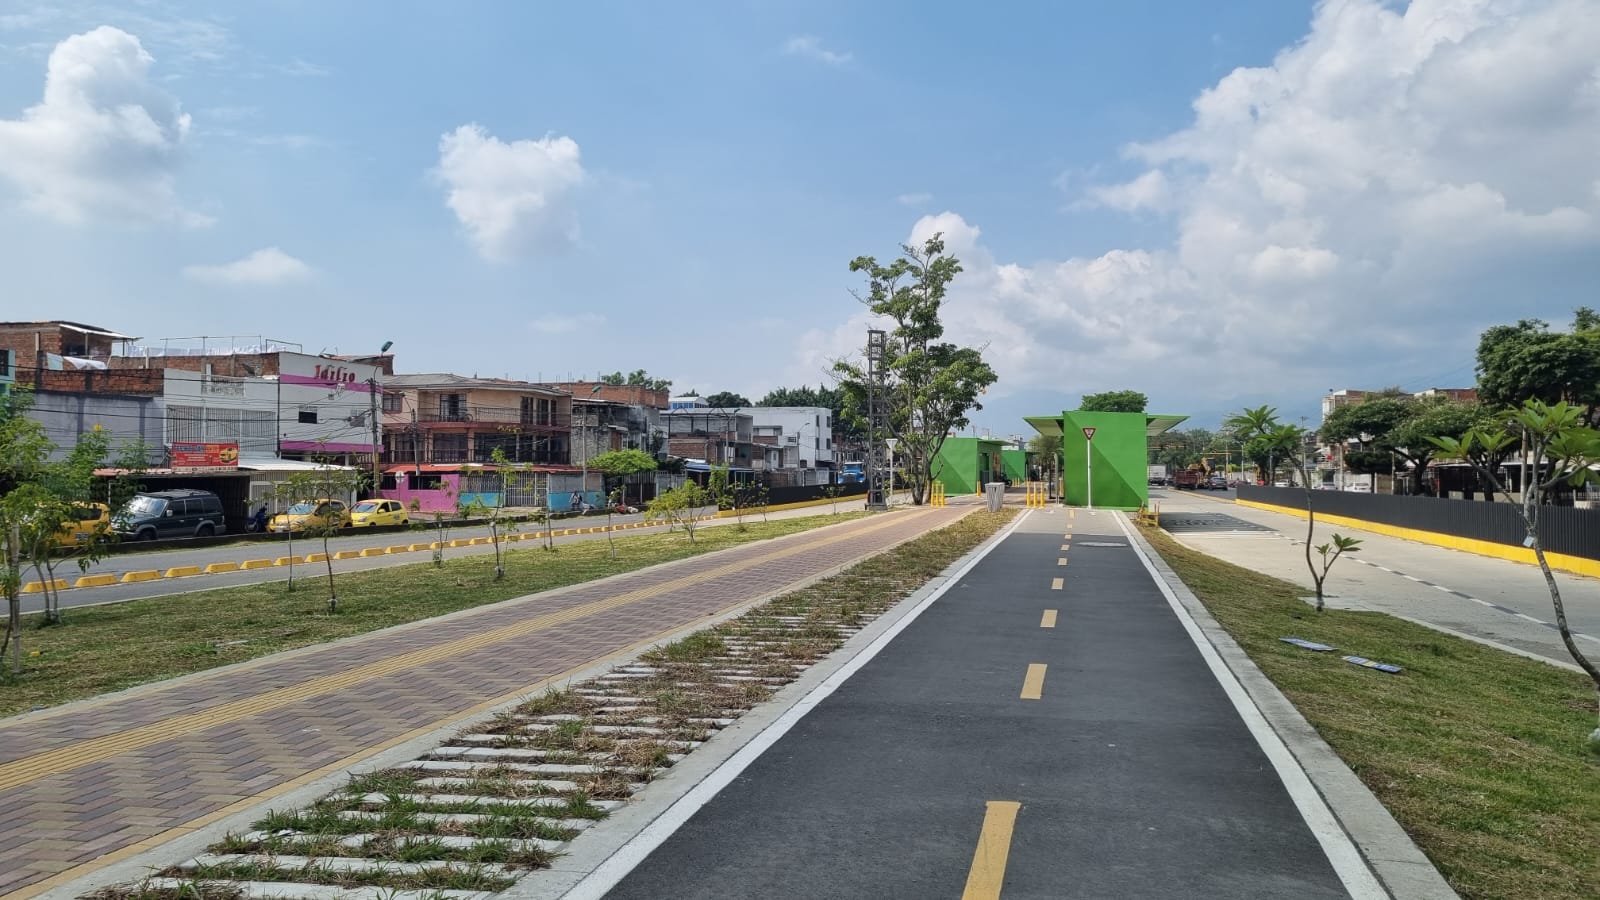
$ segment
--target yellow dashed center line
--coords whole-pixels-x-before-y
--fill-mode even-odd
[[[1021,699],[1036,700],[1041,698],[1044,681],[1047,668],[1047,664],[1029,664],[1020,695]]]
[[[905,520],[888,517],[884,523],[802,544],[631,591],[409,653],[399,654],[341,672],[218,705],[197,713],[177,716],[0,764],[0,790],[5,790],[200,730],[215,727],[428,664],[450,659],[491,645],[549,629],[559,625],[818,548],[850,540]]]
[[[986,812],[962,900],[996,900],[1000,897],[1016,820],[1020,809],[1020,803],[1012,801],[989,801],[986,805]]]
[[[1063,552],[1069,551],[1071,545],[1063,543],[1061,546],[1060,550]]]
[[[1064,586],[1064,578],[1057,577],[1057,578],[1052,579],[1051,590],[1062,590]]]
[[[1066,557],[1059,557],[1058,560],[1058,566],[1064,566],[1068,564],[1068,561]]]
[[[1040,627],[1053,629],[1056,625],[1058,611],[1053,609],[1047,609],[1043,611]]]

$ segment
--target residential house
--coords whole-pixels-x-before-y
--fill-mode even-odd
[[[691,471],[711,465],[724,465],[733,470],[753,471],[754,436],[751,409],[718,409],[701,405],[667,410],[661,415],[667,426],[669,455],[691,460]]]
[[[573,401],[572,465],[584,465],[591,456],[612,450],[637,449],[653,455],[664,453],[666,448],[666,431],[661,417],[669,402],[667,392],[651,390],[641,385],[611,385],[600,382],[575,381],[553,383],[548,386],[570,393]]]
[[[570,465],[573,416],[573,395],[548,385],[502,379],[469,377],[450,374],[400,374],[385,378],[382,405],[386,439],[385,460],[392,464],[452,464],[489,462],[496,447],[512,462],[562,466]]]
[[[752,416],[752,432],[754,442],[778,453],[770,455],[766,468],[775,472],[774,484],[825,484],[834,481],[832,472],[837,456],[834,443],[832,411],[825,407],[765,407],[757,406],[739,410]]]

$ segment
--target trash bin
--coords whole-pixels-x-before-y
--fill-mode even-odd
[[[1004,482],[988,482],[985,486],[985,493],[988,509],[992,512],[997,512],[1001,510],[1004,501],[1005,487]]]

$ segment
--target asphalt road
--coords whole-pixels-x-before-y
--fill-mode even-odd
[[[130,571],[167,569],[180,566],[204,566],[214,563],[304,555],[323,552],[321,540],[295,537],[292,555],[286,538],[208,547],[184,547],[158,551],[115,554],[90,567],[86,574],[123,574]],[[289,573],[286,567],[271,568],[65,590],[59,595],[62,609],[147,598],[217,588],[287,580]],[[374,534],[357,531],[329,539],[329,551],[358,550],[437,541],[435,530],[422,530]],[[429,551],[334,561],[335,572],[344,573],[428,562]],[[558,520],[555,529],[603,526],[606,522],[604,515]],[[449,540],[489,536],[487,525],[450,529]],[[84,573],[70,560],[57,565],[56,577],[70,583]],[[493,554],[489,545],[445,549],[447,557]],[[23,594],[23,613],[42,611],[43,594]],[[325,562],[293,567],[296,578],[325,573]],[[772,518],[826,513],[828,508],[817,507],[771,513]],[[606,539],[604,533],[555,537],[556,543]],[[665,525],[619,531],[619,537],[665,531]],[[642,521],[643,515],[613,516],[612,524]],[[519,533],[541,532],[543,528],[527,522],[518,524]],[[859,509],[862,501],[840,501],[838,510]],[[31,567],[24,574],[25,582],[38,579]],[[730,524],[733,518],[704,524]]]
[[[612,900],[763,898],[1049,898],[1337,898],[1347,893],[1264,755],[1109,514],[1076,514],[1070,551],[1060,552],[1069,515],[1059,508],[1036,514],[856,675],[822,703],[611,891]],[[1002,885],[993,893],[970,892],[975,852],[992,801],[1019,803]],[[1039,699],[1022,699],[1029,666],[1045,665]],[[1058,611],[1055,628],[1044,628],[1045,609]]]
[[[1325,585],[1334,605],[1401,615],[1565,663],[1571,659],[1556,630],[1550,598],[1539,570],[1534,566],[1405,540],[1343,526],[1318,523],[1312,546],[1327,541],[1334,531],[1363,540],[1359,551],[1338,561]],[[1313,588],[1305,560],[1306,521],[1300,517],[1216,501],[1222,497],[1166,491],[1160,493],[1162,525],[1184,544],[1231,563]],[[1600,651],[1600,579],[1558,572],[1555,576],[1563,596],[1569,624],[1584,652]]]

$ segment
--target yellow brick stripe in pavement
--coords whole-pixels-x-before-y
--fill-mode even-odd
[[[126,573],[120,580],[115,576],[99,575],[82,577],[73,582],[58,578],[52,586],[54,590],[80,589],[207,574],[216,574],[289,565],[291,561],[300,563],[325,561],[321,554],[312,554],[316,557],[279,557],[274,560],[256,559],[209,564],[203,568],[187,566],[171,568],[165,571],[153,570]],[[549,535],[556,537],[611,532],[648,527],[663,527],[664,522],[640,521],[613,525],[578,528],[556,529]],[[433,543],[404,545],[358,551],[339,551],[332,556],[336,560],[342,560],[426,550],[439,549]],[[547,532],[541,531],[502,535],[501,541],[511,541],[543,538]],[[448,541],[447,547],[460,547],[493,543],[491,538],[481,538]],[[21,593],[42,593],[46,587],[41,581],[29,581],[22,584]],[[817,501],[769,507],[768,511],[818,505],[830,501]],[[700,520],[712,519],[719,516],[702,516]]]
[[[379,660],[332,675],[324,676],[236,701],[227,702],[198,713],[170,718],[28,756],[0,765],[0,791],[103,760],[174,737],[223,724],[399,672],[501,642],[525,636],[573,620],[648,599],[758,565],[764,565],[827,545],[859,539],[862,535],[900,524],[892,518],[862,529],[848,531],[817,541],[800,543],[748,560],[741,560],[562,611],[505,626],[432,647]]]
[[[286,790],[282,783],[340,769],[402,739],[395,730],[432,722],[442,728],[464,708],[481,703],[485,688],[510,699],[545,685],[552,668],[581,667],[626,645],[636,647],[705,616],[793,586],[960,517],[926,509],[866,523],[845,523],[833,534],[805,539],[779,553],[761,552],[758,544],[723,552],[742,554],[736,563],[719,563],[695,576],[670,579],[679,589],[658,603],[634,607],[620,620],[616,614],[583,616],[534,636],[496,645],[308,701],[163,742],[19,788],[0,798],[23,845],[0,853],[12,877],[0,873],[0,891],[21,890],[26,897],[77,876],[83,868],[131,856],[133,844],[151,846],[227,814]],[[94,717],[118,719],[173,689],[161,689],[120,698],[108,710],[90,708]],[[457,623],[465,632],[475,619],[518,615],[516,604],[475,611]],[[51,719],[65,735],[80,730],[85,713]],[[229,682],[249,682],[256,670],[234,668]],[[415,629],[394,635],[402,645],[430,632]],[[339,654],[327,652],[309,662],[324,665]],[[650,577],[647,569],[618,578]],[[875,540],[869,533],[891,528]]]

